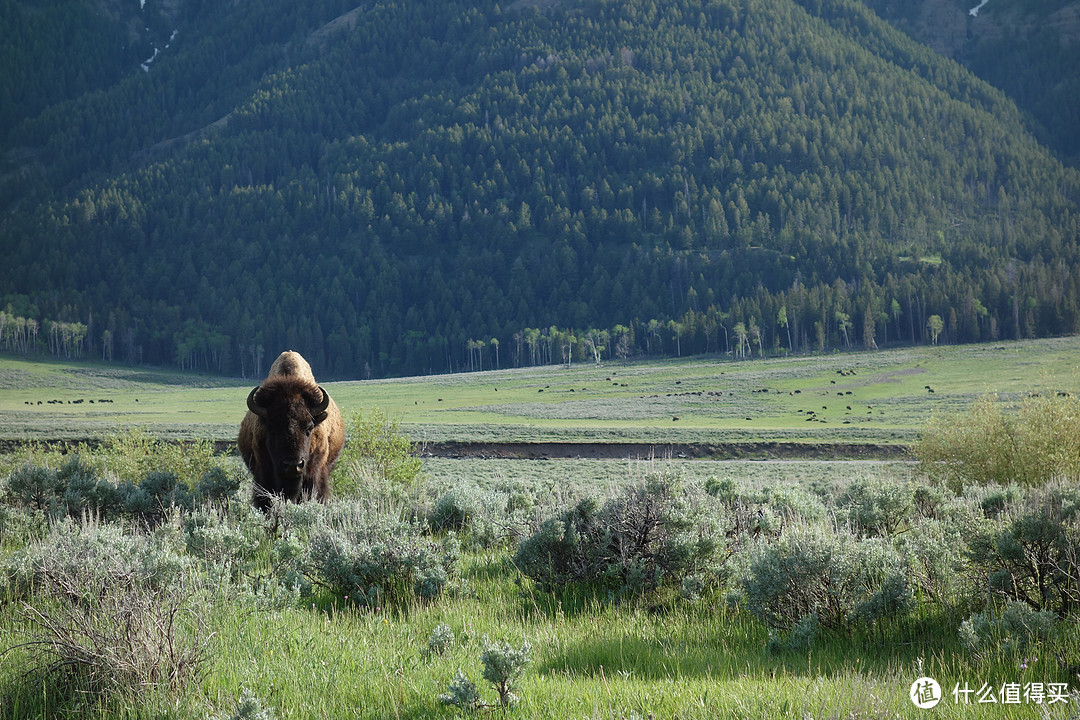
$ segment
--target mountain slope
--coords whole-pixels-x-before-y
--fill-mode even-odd
[[[535,6],[391,1],[354,6],[326,2],[289,16],[286,3],[215,14],[201,37],[104,93],[62,104],[22,123],[10,143],[34,146],[49,169],[45,186],[14,191],[1,229],[10,263],[0,277],[15,314],[87,324],[85,346],[112,357],[249,372],[263,348],[293,347],[336,376],[441,371],[481,365],[517,363],[616,353],[791,350],[923,341],[931,314],[943,319],[932,340],[960,341],[1070,332],[1080,329],[1077,241],[1079,181],[1025,132],[1021,115],[1004,95],[911,41],[855,2],[606,1]],[[229,40],[246,50],[232,66],[213,63]]]
[[[888,0],[864,0],[866,4],[888,21],[946,57],[961,63],[979,77],[1002,89],[1032,118],[1030,123],[1039,138],[1074,166],[1080,161],[1080,137],[1075,130],[1080,124],[1080,3],[1075,0],[994,0],[983,3],[958,3],[953,0],[921,0],[899,3]]]

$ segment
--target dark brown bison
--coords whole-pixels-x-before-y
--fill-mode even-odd
[[[310,366],[297,352],[284,352],[275,361],[266,380],[250,392],[247,399],[247,412],[241,424],[238,439],[239,452],[254,478],[253,503],[263,511],[270,510],[273,494],[295,502],[311,497],[324,502],[330,497],[329,476],[344,443],[344,423],[337,405],[315,381]]]

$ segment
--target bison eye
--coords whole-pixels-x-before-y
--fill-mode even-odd
[[[315,427],[314,423],[309,421],[305,429],[307,434],[310,435],[313,431]]]

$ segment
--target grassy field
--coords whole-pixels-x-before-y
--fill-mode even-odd
[[[933,411],[961,409],[983,394],[998,393],[1005,401],[1034,392],[1080,392],[1079,337],[970,346],[929,347],[815,356],[735,361],[713,358],[621,364],[556,366],[385,380],[334,382],[324,384],[346,415],[376,407],[395,420],[417,442],[460,441],[592,441],[705,442],[777,440],[846,443],[910,443]],[[244,397],[255,381],[92,364],[39,362],[4,357],[0,359],[0,439],[62,439],[94,437],[121,427],[141,426],[162,437],[232,440],[244,411]]]
[[[326,583],[288,603],[271,599],[267,587],[281,588],[291,541],[309,536],[277,527],[249,508],[250,486],[242,486],[219,516],[179,512],[146,525],[132,499],[160,468],[192,467],[181,480],[194,488],[205,465],[218,465],[227,476],[250,482],[236,458],[214,456],[206,443],[154,449],[141,430],[164,439],[233,439],[252,381],[79,363],[34,362],[0,357],[0,440],[88,439],[135,428],[129,443],[83,450],[86,465],[54,484],[71,456],[29,446],[0,459],[0,561],[7,575],[0,593],[0,718],[92,717],[143,720],[503,717],[606,720],[741,718],[1047,718],[1076,720],[1080,715],[1080,621],[1075,611],[1058,621],[1056,633],[1019,652],[997,636],[974,651],[961,643],[960,625],[982,609],[988,575],[965,555],[970,531],[1004,532],[1040,498],[1027,488],[971,488],[956,497],[926,483],[911,463],[870,461],[526,460],[424,458],[423,480],[404,497],[358,481],[359,505],[381,517],[418,517],[424,542],[446,540],[428,524],[446,498],[474,514],[460,534],[461,560],[439,597],[366,605]],[[708,358],[624,365],[553,367],[391,380],[325,383],[346,414],[379,407],[416,441],[502,441],[719,442],[735,440],[909,443],[934,413],[958,411],[989,392],[1008,403],[1033,393],[1080,392],[1080,337],[967,347],[922,348],[738,362]],[[154,682],[142,692],[85,693],[59,673],[27,672],[43,658],[34,645],[50,632],[32,614],[39,611],[59,626],[77,616],[78,599],[19,587],[18,558],[28,552],[80,571],[97,572],[81,550],[65,562],[65,537],[109,537],[113,526],[145,550],[103,550],[106,557],[134,557],[137,568],[164,567],[163,598],[181,578],[193,596],[177,626],[179,641],[198,635],[207,644],[201,675],[182,686]],[[675,477],[729,522],[741,511],[760,525],[725,534],[715,582],[694,602],[683,597],[677,582],[651,594],[621,598],[572,586],[545,591],[512,562],[518,541],[586,497],[605,502],[657,475]],[[741,596],[754,553],[810,526],[868,548],[900,552],[913,589],[911,608],[894,616],[823,633],[806,648],[770,646],[770,629]],[[514,708],[466,712],[438,702],[459,669],[476,682],[486,702],[494,702],[493,688],[481,679],[484,638],[533,646]],[[953,687],[1071,682],[1068,702],[957,703]],[[907,493],[901,524],[881,536],[854,530],[852,486],[886,501]],[[935,710],[917,710],[908,697],[912,683],[923,674],[938,679],[945,695]],[[115,504],[107,521],[68,504],[92,497]],[[452,630],[453,640],[442,653],[430,653],[429,642],[441,624]],[[265,713],[238,712],[244,697],[257,698]],[[303,556],[310,576],[329,584],[313,557]],[[296,513],[332,511],[315,505],[295,508]]]

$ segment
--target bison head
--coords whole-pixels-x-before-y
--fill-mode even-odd
[[[298,487],[309,459],[312,431],[326,419],[330,400],[329,395],[319,386],[303,382],[269,380],[264,384],[253,389],[247,399],[247,408],[259,418],[265,430],[263,437],[266,451],[273,466],[273,472],[281,481],[281,486],[274,489],[290,495],[292,490]]]

